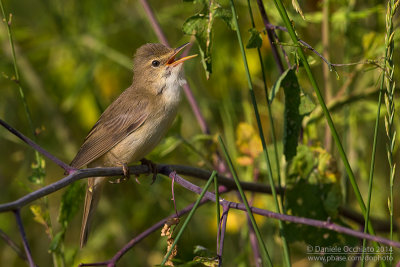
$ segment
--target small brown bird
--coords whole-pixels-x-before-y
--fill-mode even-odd
[[[170,48],[161,44],[151,43],[142,46],[138,49],[134,58],[133,79],[132,85],[123,92],[104,112],[89,133],[79,151],[70,165],[75,168],[90,167],[101,167],[124,166],[124,172],[128,163],[141,160],[156,146],[164,135],[175,118],[180,100],[181,91],[180,87],[184,82],[181,72],[183,62],[196,56],[192,55],[176,60],[177,55],[188,43],[175,49]],[[86,244],[94,211],[97,206],[106,177],[97,177],[88,179],[80,238],[81,249]]]

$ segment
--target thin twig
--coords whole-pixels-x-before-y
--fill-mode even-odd
[[[174,177],[176,176],[176,172],[175,170],[172,174],[171,190],[173,203],[174,203],[174,207],[176,214],[178,213],[175,199],[174,184],[175,184],[174,181]]]
[[[157,37],[160,41],[162,43],[165,45],[169,46],[169,43],[165,35],[162,30],[160,25],[153,12],[150,6],[146,0],[140,0],[141,3],[145,11],[149,21]]]
[[[328,60],[315,49],[310,45],[302,39],[298,39],[298,42],[303,46],[314,53],[319,57],[329,66],[330,70],[334,70],[335,71],[334,67],[342,67],[358,65],[363,65],[370,64],[380,68],[383,68],[379,65],[377,60],[366,60],[357,62],[345,63],[332,63]],[[274,25],[264,21],[264,25],[268,33],[268,30],[278,30],[286,32],[288,32],[287,28],[286,27]],[[280,44],[282,43],[278,42],[276,42]]]
[[[13,249],[22,260],[27,261],[28,261],[26,255],[24,254],[19,246],[3,231],[0,228],[0,237]]]
[[[78,266],[105,266],[107,265],[112,266],[112,264],[116,264],[122,256],[142,240],[163,226],[167,221],[171,219],[180,217],[188,213],[193,208],[194,202],[183,209],[161,220],[148,228],[132,239],[120,250],[113,256],[113,258],[107,261],[95,263],[82,263]],[[208,202],[208,200],[204,199],[198,204],[202,205]]]
[[[10,211],[21,208],[31,202],[59,190],[80,179],[89,177],[104,176],[123,176],[123,167],[113,167],[111,168],[97,168],[85,169],[79,170],[49,185],[45,186],[22,197],[17,200],[0,205],[0,213]],[[149,172],[149,167],[142,165],[137,166],[131,166],[129,170],[131,174],[141,174]]]
[[[329,221],[323,221],[281,214],[253,207],[250,208],[253,213],[276,219],[283,220],[294,223],[298,223],[326,229],[346,234],[360,238],[364,238],[382,243],[383,244],[389,245],[400,248],[400,243],[376,236],[374,236],[350,229],[333,223]],[[171,218],[176,218],[175,214],[163,219],[149,228],[133,239],[110,260],[102,262],[81,264],[80,266],[115,266],[116,262],[130,249],[135,245],[157,229],[162,227],[167,220]],[[177,174],[174,181],[193,192],[200,194],[203,189],[187,181],[178,175]],[[240,203],[232,202],[222,199],[220,202],[223,208],[223,215],[227,209],[233,208],[245,211],[245,205]],[[201,205],[208,201],[212,201],[215,202],[215,194],[210,192],[206,192],[202,200]],[[170,176],[173,171],[166,165],[158,172],[168,176]],[[181,216],[191,210],[194,204],[192,204],[177,213]],[[223,244],[224,236],[221,234],[220,253],[222,255]],[[222,222],[227,219],[223,217]],[[222,234],[225,231],[221,231]]]
[[[264,5],[262,1],[263,0],[257,0],[258,8],[267,32],[267,34],[273,56],[280,72],[282,74],[285,70],[277,48],[276,45],[277,42],[274,40],[278,40],[275,32],[273,28],[268,27],[270,24]],[[281,45],[282,52],[285,54],[285,51]],[[290,65],[289,61],[287,61],[288,65]]]
[[[29,194],[16,201],[0,205],[0,212],[16,210],[34,200],[58,190],[79,179],[98,176],[110,176],[123,175],[123,170],[119,167],[112,167],[108,168],[96,168],[80,170],[64,178],[59,181]],[[288,221],[294,223],[298,223],[331,230],[361,238],[377,241],[383,244],[390,245],[400,248],[400,243],[379,237],[366,234],[332,223],[329,221],[321,221],[312,219],[286,215],[276,213],[262,209],[251,207],[253,213],[280,220]],[[174,181],[193,192],[197,193],[201,193],[201,188],[187,181],[178,175],[177,174]],[[223,207],[227,207],[242,210],[246,209],[244,205],[239,203],[231,202],[222,199],[220,202]],[[149,171],[148,166],[142,165],[130,167],[130,173],[135,174],[146,173]],[[159,173],[168,176],[174,171],[167,165],[158,165]],[[215,202],[215,194],[206,191],[205,199]]]
[[[24,142],[26,143],[34,149],[55,163],[69,173],[73,171],[74,169],[60,160],[56,157],[40,146],[24,135],[20,132],[16,130],[0,118],[0,124]]]
[[[26,256],[30,267],[34,267],[36,266],[31,255],[30,247],[29,246],[24,229],[20,214],[20,210],[18,209],[14,210],[13,210],[16,220],[18,227],[22,240]]]
[[[5,203],[0,205],[0,212],[11,211],[11,210],[20,208],[29,203],[41,197],[52,193],[68,185],[77,180],[94,176],[98,174],[105,176],[112,176],[123,175],[123,170],[119,167],[112,168],[100,168],[80,170],[78,171],[79,173],[72,177],[68,176],[54,183],[44,187],[13,202]],[[173,165],[157,164],[157,168],[161,169],[168,167],[183,175],[189,176],[204,180],[208,179],[212,172],[210,171],[190,166],[180,165]],[[271,190],[270,186],[258,183],[245,182],[241,182],[241,185],[244,190],[255,192],[271,194]],[[362,214],[343,208],[338,211],[341,215],[354,221],[360,224],[364,223]],[[27,144],[37,151],[43,151],[47,152],[42,154],[54,162],[57,158],[45,150],[28,138],[24,136]],[[233,180],[225,176],[218,174],[218,182],[227,189],[236,189],[236,185]],[[140,165],[136,166],[130,166],[129,170],[131,174],[141,174],[146,173],[150,170],[144,165]],[[382,231],[387,231],[387,224],[371,217],[371,222]],[[4,126],[7,125],[6,129],[18,136],[23,136],[19,131],[6,124],[0,124]],[[280,192],[279,188],[275,188],[276,192],[280,194],[284,193],[285,187]]]
[[[365,220],[364,216],[360,213],[354,211],[347,207],[340,207],[338,211],[340,215],[344,218],[351,220],[356,223],[362,226],[365,224]],[[390,230],[390,222],[385,218],[371,218],[370,216],[370,220],[375,230],[381,232],[389,232]],[[394,231],[397,231],[399,228],[397,224],[394,224]]]
[[[95,168],[79,170],[60,180],[54,183],[37,190],[15,201],[0,205],[0,212],[11,211],[18,210],[27,204],[33,201],[56,191],[66,186],[79,179],[98,176],[112,176],[123,175],[123,169],[120,167],[109,167],[107,168]],[[269,211],[252,207],[251,209],[253,213],[280,220],[289,221],[295,223],[299,223],[316,227],[328,229],[338,232],[347,234],[362,238],[373,240],[396,247],[400,247],[400,243],[362,233],[328,222],[274,213]],[[178,175],[176,175],[175,182],[192,191],[197,193],[201,193],[201,188],[185,180]],[[131,174],[141,174],[150,172],[148,166],[144,165],[128,167]],[[224,207],[234,208],[236,209],[245,210],[245,205],[238,203],[231,202],[221,199],[220,204]],[[169,176],[173,171],[169,165],[157,165],[158,173]],[[215,202],[215,194],[206,191],[205,198],[214,202]],[[193,173],[193,170],[189,171],[190,167],[182,166],[182,173]],[[199,173],[199,177],[201,177],[208,172],[200,169]],[[221,184],[229,178],[220,177],[218,179]],[[173,168],[178,169],[180,165],[172,165]],[[246,183],[242,183],[243,188]]]
[[[249,234],[248,232],[249,238],[249,242],[252,248],[254,263],[255,267],[261,267],[262,265],[262,259],[261,257],[259,245],[258,246],[256,234],[253,227],[252,226],[249,216],[247,216],[247,223],[249,230]],[[251,197],[249,201],[249,205],[253,206],[254,196],[255,198],[255,193],[251,192]]]
[[[220,240],[219,249],[217,253],[217,255],[219,259],[219,266],[222,266],[222,258],[224,243],[225,235],[226,231],[226,227],[229,210],[229,206],[223,206],[223,210],[222,217],[220,235]]]
[[[12,21],[12,14],[9,15],[9,19],[7,21],[6,14],[2,1],[3,0],[0,0],[0,9],[3,17],[3,21],[7,28],[9,41],[11,49],[11,54],[12,54],[14,70],[15,77],[15,81],[18,87],[20,96],[22,101],[25,112],[29,125],[31,131],[33,136],[35,137],[35,129],[32,118],[30,110],[25,97],[25,94],[20,82],[19,70],[18,69],[16,57],[14,44],[13,37],[11,29]]]
[[[36,200],[59,190],[78,180],[90,177],[103,176],[123,176],[123,167],[105,167],[103,168],[90,168],[78,170],[75,172],[55,182],[30,193],[14,201],[2,204],[0,204],[0,213],[18,209]],[[186,170],[181,174],[186,175],[184,174],[202,178],[204,173],[212,173],[201,169],[188,166],[156,164],[158,171],[168,168],[173,169],[179,172],[179,170]],[[270,188],[264,185],[255,183],[242,182],[241,184],[244,189],[256,192],[270,193]],[[134,165],[129,167],[130,174],[144,174],[149,172],[148,166],[144,165]],[[228,188],[231,189],[235,187],[230,179],[222,176],[218,176],[219,183],[224,185]],[[196,176],[196,169],[198,173]]]
[[[217,176],[215,176],[214,179],[214,190],[216,198],[216,214],[218,231],[217,236],[217,243],[216,247],[217,253],[219,250],[219,245],[221,221],[220,207],[219,202],[219,188]]]
[[[106,176],[115,176],[124,174],[121,167],[114,167],[112,168],[100,168],[80,170],[76,177],[70,178],[66,177],[54,183],[40,189],[15,201],[0,205],[0,212],[10,211],[14,209],[20,208],[29,203],[41,197],[54,192],[64,187],[77,180],[93,176],[99,174]],[[204,180],[208,179],[212,172],[210,171],[190,166],[180,165],[173,165],[157,164],[157,168],[161,169],[167,167],[171,168],[181,174]],[[244,182],[240,182],[243,189],[248,191],[271,194],[271,190],[270,186],[258,183]],[[339,210],[340,214],[360,224],[364,223],[362,214],[343,208]],[[225,176],[218,174],[218,181],[220,184],[228,189],[235,189],[236,185],[233,180]],[[48,152],[28,138],[24,136],[30,146],[38,151],[46,151],[43,155],[53,161],[57,158]],[[141,174],[146,173],[150,170],[145,166],[140,165],[138,166],[130,166],[129,169],[130,173],[135,174]],[[381,231],[387,231],[387,224],[383,225],[383,222],[371,219],[377,227],[380,227]],[[5,124],[10,132],[18,136],[23,136],[19,131],[6,124]],[[276,188],[277,193],[284,194],[285,187],[280,191]],[[0,125],[5,126],[1,122]]]
[[[164,257],[161,263],[161,266],[165,266],[163,265],[167,263],[165,262],[172,260],[170,259],[174,257],[174,250],[182,235],[193,216],[203,197],[206,192],[208,192],[208,189],[213,181],[217,173],[216,171],[213,171],[212,175],[211,175],[206,184],[202,190],[200,194],[189,213],[189,214],[185,219],[183,223],[178,232],[174,238],[172,244],[168,247],[168,251]],[[170,173],[169,176],[171,178],[173,177],[175,180],[176,174],[175,170],[174,172]]]
[[[168,165],[171,169],[182,175],[186,175],[198,178],[203,180],[207,180],[207,178],[211,175],[212,171],[210,171],[190,166],[184,165],[175,165]],[[241,182],[241,185],[245,190],[254,192],[265,193],[271,194],[271,187],[267,185],[259,183],[247,182]],[[230,189],[236,189],[236,185],[233,179],[218,174],[218,183]],[[283,193],[284,189],[283,187],[281,192],[277,187],[276,190],[278,194]],[[157,164],[160,168],[167,165],[163,165]]]
[[[382,237],[374,236],[353,230],[331,222],[332,221],[324,221],[282,214],[273,212],[259,208],[251,207],[251,211],[256,214],[262,215],[267,217],[289,222],[302,224],[335,231],[341,233],[347,234],[359,238],[364,238],[384,244],[389,245],[400,248],[400,242],[392,241]],[[177,174],[174,181],[187,189],[191,191],[199,194],[201,192],[201,188],[195,185],[184,179]],[[232,202],[222,199],[220,202],[222,206],[228,206],[231,208],[242,210],[246,210],[246,206],[240,203]],[[215,194],[210,192],[205,193],[204,198],[214,202],[215,200]],[[168,175],[173,171],[167,167],[159,171],[165,175]]]
[[[330,58],[330,41],[329,43],[330,31],[329,29],[330,25],[330,16],[329,9],[330,1],[325,0],[327,1],[323,1],[322,13],[322,24],[321,28],[322,36],[322,49],[323,49],[322,53],[325,58]],[[329,103],[332,97],[333,92],[332,91],[332,79],[330,73],[330,69],[329,65],[322,64],[322,68],[324,84],[324,89],[323,87],[325,98],[327,103]],[[331,153],[332,151],[332,137],[330,132],[329,125],[325,122],[324,142],[324,146],[327,151]]]

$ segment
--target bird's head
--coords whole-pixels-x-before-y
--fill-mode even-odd
[[[182,63],[189,59],[196,57],[198,55],[192,55],[177,59],[175,58],[181,50],[189,44],[189,42],[177,48],[173,49],[158,43],[148,43],[137,49],[134,60],[134,83],[138,82],[145,85],[150,90],[154,90],[154,94],[160,94],[171,87],[175,88],[180,86],[183,81],[181,77]]]

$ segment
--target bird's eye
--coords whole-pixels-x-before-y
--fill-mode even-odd
[[[153,67],[158,67],[160,65],[160,61],[156,60],[153,60],[151,64],[152,64]]]

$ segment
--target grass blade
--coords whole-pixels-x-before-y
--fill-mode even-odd
[[[230,157],[225,146],[221,137],[219,135],[218,139],[221,147],[225,156],[226,160],[231,172],[234,179],[243,202],[245,206],[253,227],[262,252],[268,266],[273,266],[272,262],[266,247],[265,243],[263,242],[261,234],[259,230],[252,212],[249,206],[247,199],[241,186],[236,172],[234,168]]]
[[[267,150],[267,147],[264,135],[260,117],[255,96],[246,56],[243,43],[241,36],[237,18],[237,14],[235,6],[233,0],[230,0],[233,18],[236,30],[238,40],[241,51],[247,79],[251,98],[253,106],[258,128],[260,137],[262,142],[263,152],[268,168],[268,176],[270,185],[272,190],[272,194],[274,199],[276,212],[281,213],[281,210],[279,205],[279,201],[276,193],[274,180],[273,178],[272,169],[269,157]],[[290,260],[289,247],[286,239],[284,233],[284,226],[282,222],[283,221],[279,221],[279,225],[283,247],[285,261],[287,266],[291,266]]]

